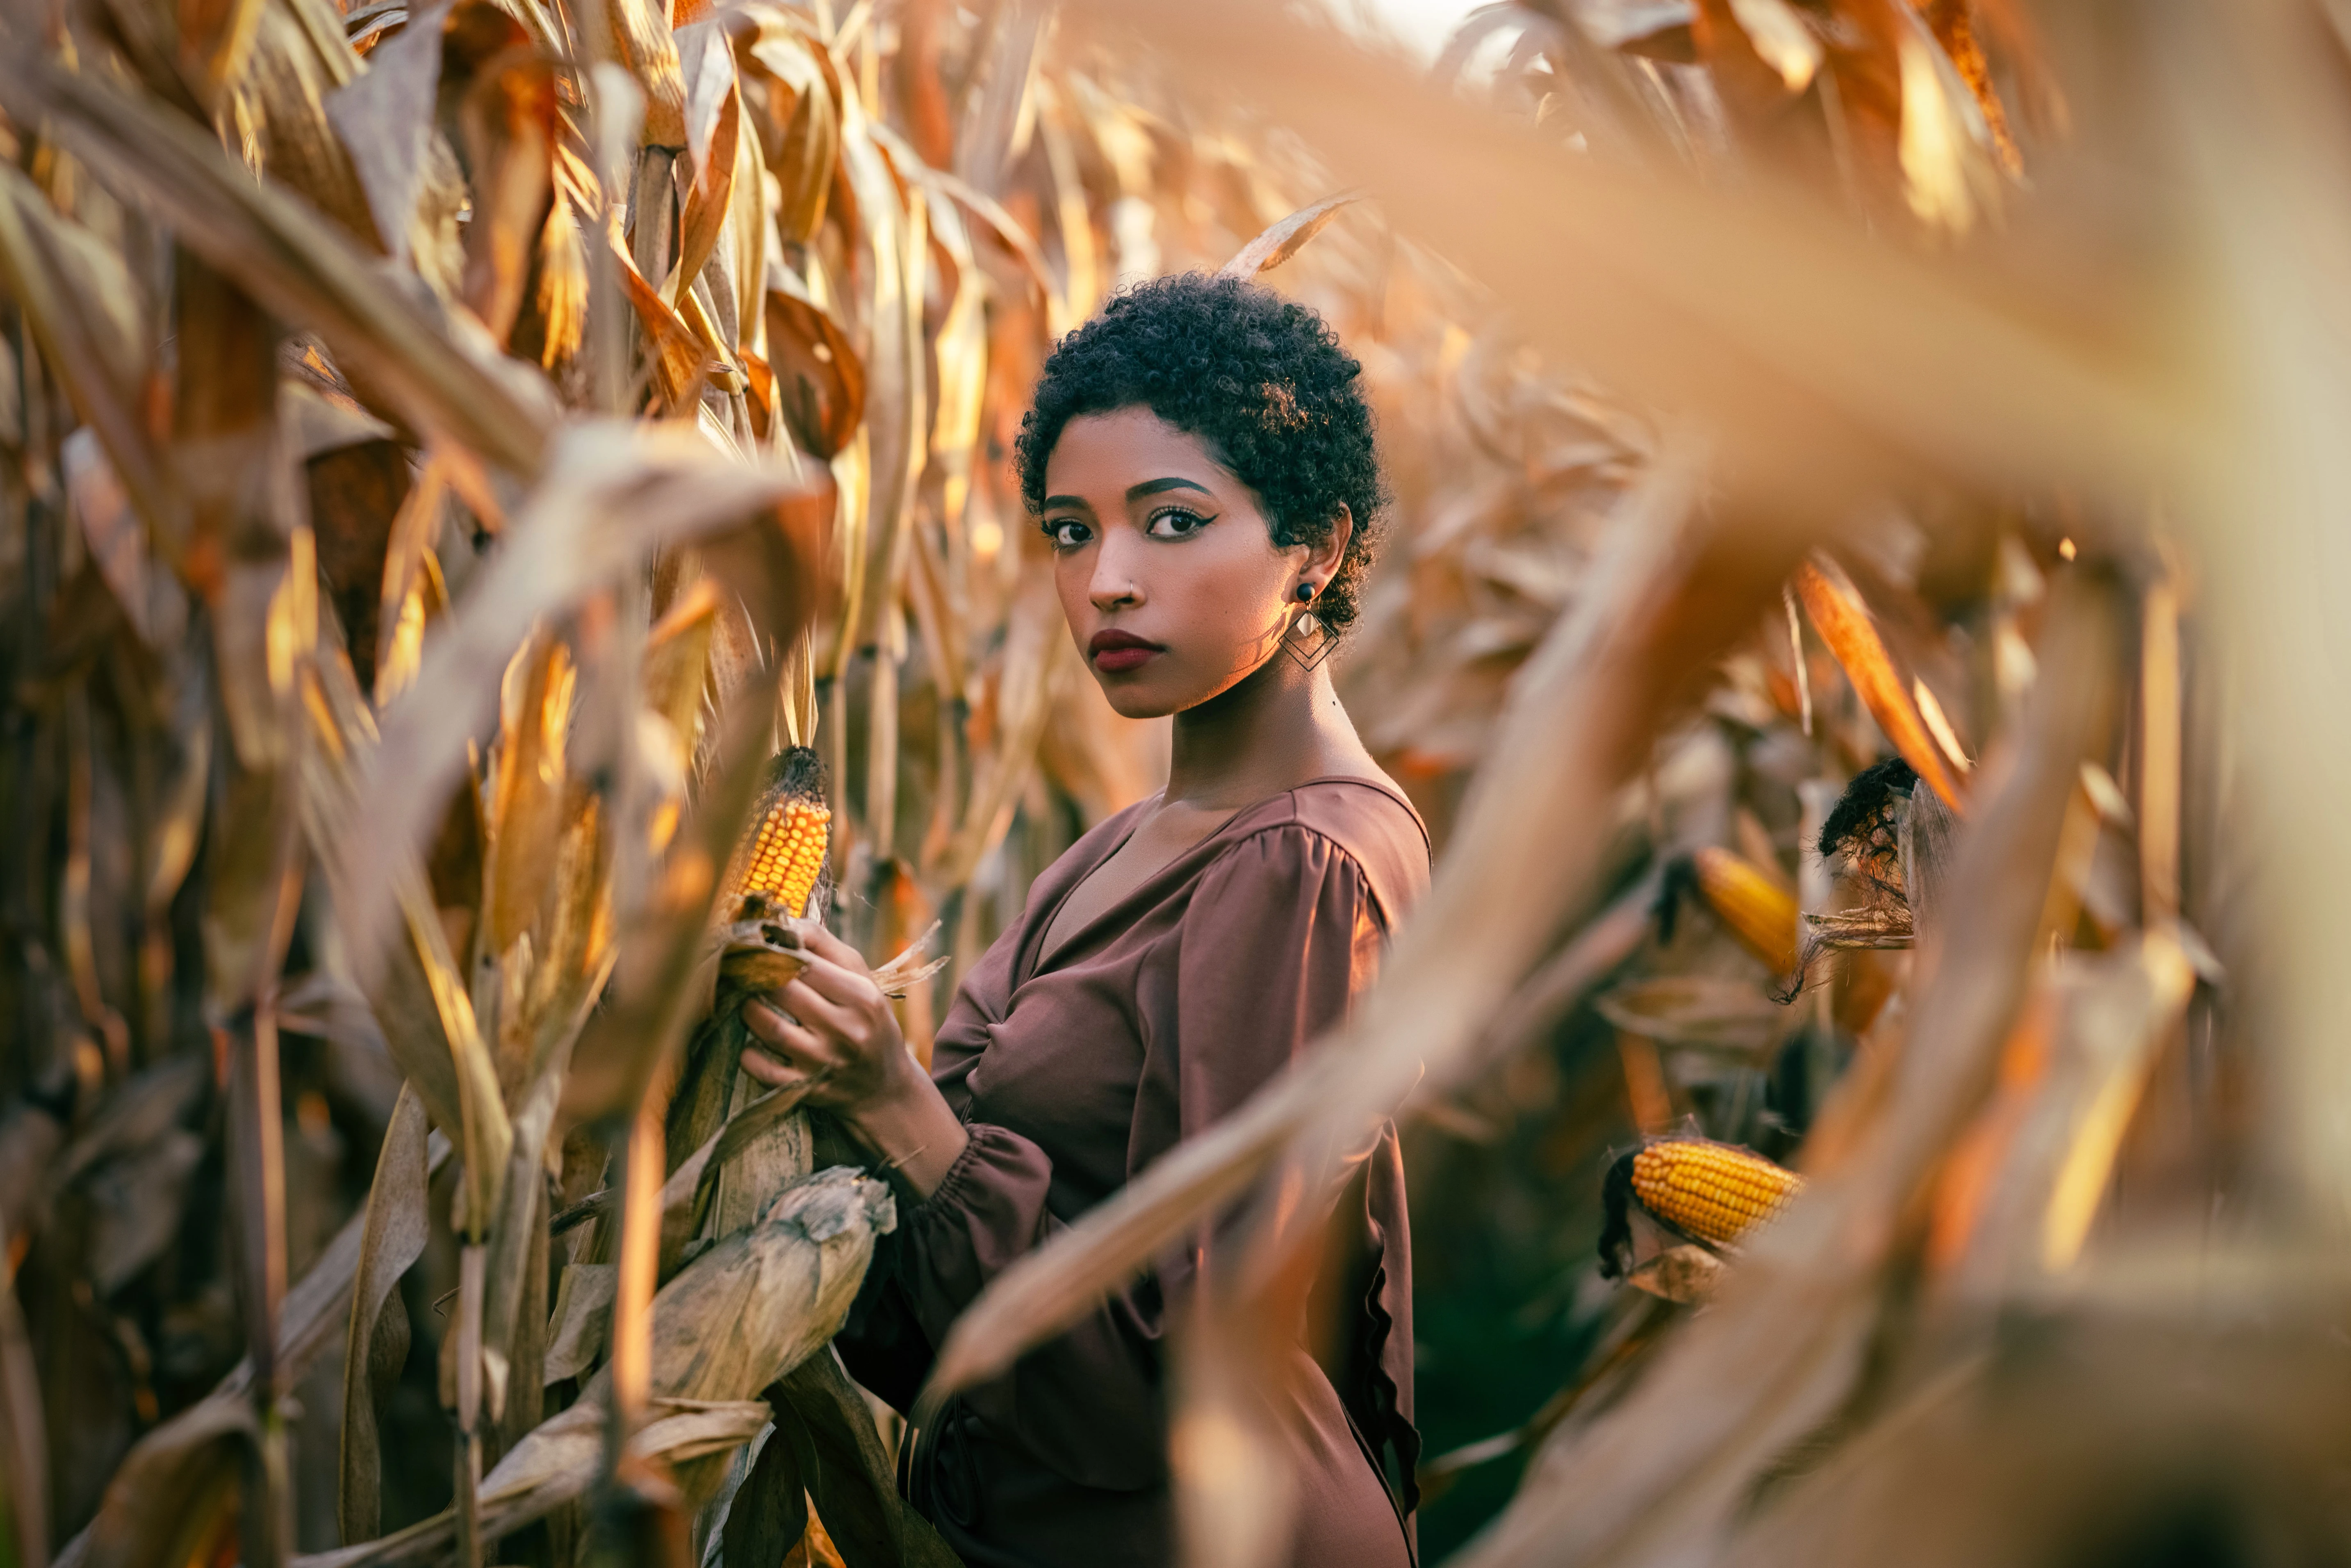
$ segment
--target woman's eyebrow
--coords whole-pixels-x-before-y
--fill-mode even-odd
[[[1130,502],[1174,489],[1187,489],[1209,496],[1214,494],[1206,486],[1180,477],[1169,476],[1146,481],[1130,487],[1125,494]]]
[[[1089,505],[1082,497],[1071,495],[1048,496],[1040,506],[1040,512],[1060,507],[1091,510]]]

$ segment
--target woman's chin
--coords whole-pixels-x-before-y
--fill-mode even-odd
[[[1198,683],[1176,678],[1182,672],[1165,667],[1172,661],[1163,653],[1131,673],[1103,670],[1090,660],[1087,667],[1113,709],[1125,718],[1141,719],[1165,717],[1196,705],[1206,694],[1189,689]]]
[[[1152,684],[1097,674],[1095,678],[1111,707],[1122,716],[1132,719],[1144,719],[1165,717],[1189,705],[1173,698]]]

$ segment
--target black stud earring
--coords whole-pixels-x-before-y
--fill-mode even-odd
[[[1297,586],[1296,598],[1301,603],[1310,602],[1315,594],[1311,582],[1302,581]]]

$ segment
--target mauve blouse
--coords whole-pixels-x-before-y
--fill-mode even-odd
[[[1179,1142],[1230,1113],[1342,1018],[1374,977],[1387,936],[1428,882],[1429,841],[1408,802],[1369,781],[1336,778],[1304,784],[1244,810],[1064,941],[1040,968],[1039,946],[1066,895],[1123,844],[1144,807],[1122,810],[1085,835],[1036,880],[1023,916],[992,946],[962,986],[936,1036],[933,1076],[968,1129],[969,1144],[936,1189],[884,1239],[837,1345],[852,1375],[902,1411],[908,1408],[951,1322],[997,1274],[1113,1193]],[[1181,1248],[1069,1332],[1024,1356],[1005,1377],[956,1397],[905,1461],[907,1494],[972,1568],[1171,1564],[1176,1556],[1167,1470],[1163,1335],[1170,1307],[1192,1287],[1197,1255]],[[1297,1525],[1290,1563],[1334,1568],[1400,1568],[1412,1561],[1413,1463],[1410,1246],[1401,1156],[1390,1125],[1352,1169],[1313,1296],[1334,1333],[1302,1363],[1278,1415],[1295,1462]]]

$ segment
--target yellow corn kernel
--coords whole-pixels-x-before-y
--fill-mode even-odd
[[[1802,1177],[1744,1148],[1701,1139],[1663,1139],[1638,1151],[1633,1164],[1632,1186],[1642,1206],[1653,1215],[1698,1240],[1718,1246],[1729,1244],[1786,1205],[1802,1187]]]
[[[1762,871],[1733,852],[1709,845],[1695,852],[1691,860],[1700,889],[1709,906],[1748,949],[1781,976],[1793,971],[1797,965],[1798,909],[1794,899]]]
[[[820,802],[788,794],[775,802],[762,821],[749,854],[740,892],[744,896],[758,895],[796,919],[802,916],[820,875],[828,848],[831,811]]]

